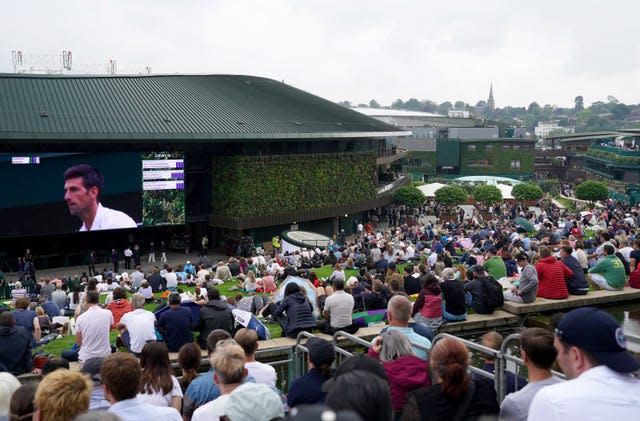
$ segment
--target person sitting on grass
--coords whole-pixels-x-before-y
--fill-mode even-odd
[[[594,288],[596,290],[604,289],[605,290],[623,290],[626,280],[626,275],[623,263],[620,260],[615,254],[615,248],[609,244],[605,244],[603,248],[605,257],[601,260],[593,267],[589,269],[587,277],[589,282]]]

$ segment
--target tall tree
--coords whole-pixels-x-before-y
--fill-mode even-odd
[[[392,109],[404,109],[404,103],[402,99],[398,99],[392,103],[391,106]]]
[[[350,108],[352,107],[352,103],[351,105],[350,101],[342,101],[337,104],[340,105],[346,108]]]
[[[424,112],[433,113],[437,111],[437,109],[438,105],[433,101],[429,100],[425,100],[423,103],[423,110]]]
[[[584,101],[583,96],[579,95],[580,96],[576,96],[574,100],[574,109],[576,113],[581,111],[584,110]]]
[[[380,104],[374,99],[372,99],[369,103],[369,107],[372,108],[376,109],[381,108]]]
[[[465,103],[466,102],[459,100],[455,102],[454,107],[457,110],[464,110],[465,108]]]
[[[423,107],[422,103],[418,100],[415,98],[411,98],[406,102],[404,104],[404,108],[408,110],[415,111],[421,111]]]
[[[438,106],[437,110],[439,114],[447,115],[449,111],[450,111],[452,107],[452,103],[448,101],[445,101]]]

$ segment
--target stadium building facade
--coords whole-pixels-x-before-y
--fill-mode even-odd
[[[406,153],[391,146],[390,139],[408,136],[409,132],[368,117],[278,81],[252,76],[228,75],[77,76],[1,74],[0,79],[0,171],[5,199],[0,202],[0,251],[16,256],[28,246],[38,254],[47,250],[73,265],[73,251],[94,248],[122,248],[128,243],[146,244],[184,232],[191,236],[191,247],[197,247],[202,236],[208,234],[211,248],[222,246],[232,250],[242,235],[250,235],[259,243],[293,225],[331,235],[343,227],[348,233],[356,220],[364,218],[363,212],[390,203],[393,191],[410,179],[389,175],[389,166]],[[137,214],[138,229],[74,233],[78,221],[69,217],[64,199],[62,167],[88,159],[100,166],[105,178],[105,195],[111,206]],[[159,198],[143,189],[143,176],[150,189],[174,189],[180,192]],[[172,165],[157,173],[143,174],[147,165],[152,169],[159,159],[171,159]]]

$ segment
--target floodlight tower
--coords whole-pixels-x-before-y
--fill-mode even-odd
[[[66,50],[59,54],[28,55],[19,50],[14,50],[12,53],[12,60],[15,73],[37,73],[58,74],[62,74],[64,70],[69,71],[72,69],[72,52]]]

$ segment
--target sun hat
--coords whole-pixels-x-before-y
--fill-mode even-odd
[[[573,310],[562,317],[555,331],[557,338],[564,343],[578,347],[590,353],[598,362],[617,372],[628,373],[640,370],[640,361],[630,354],[627,350],[626,340],[622,328],[612,316],[605,312],[593,307],[584,307]]]

